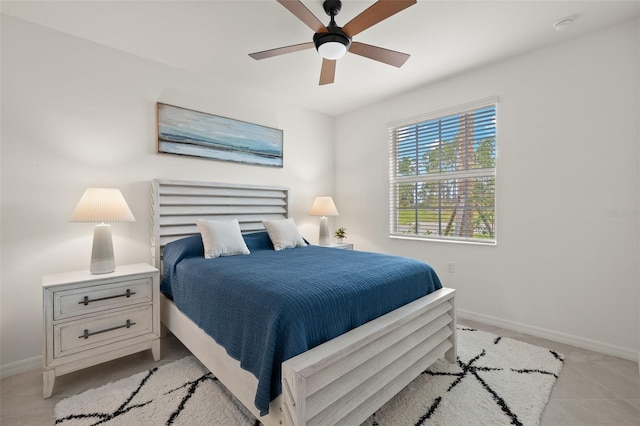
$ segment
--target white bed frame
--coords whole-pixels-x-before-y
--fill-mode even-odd
[[[282,366],[282,395],[271,402],[269,414],[261,417],[254,403],[257,380],[252,374],[240,368],[238,361],[229,357],[224,349],[180,311],[170,299],[161,295],[161,321],[230,391],[247,409],[265,425],[359,425],[441,356],[453,363],[456,359],[456,339],[455,290],[444,288],[395,310],[284,362]],[[194,219],[238,219],[244,232],[263,230],[262,219],[288,218],[288,188],[164,180],[153,180],[153,263],[160,269],[162,248],[169,242],[199,232]]]

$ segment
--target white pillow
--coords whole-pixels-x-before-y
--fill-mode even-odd
[[[251,254],[246,245],[242,236],[238,220],[237,219],[220,221],[213,221],[197,219],[196,222],[201,234],[204,247],[204,254],[205,258],[216,258],[222,256],[242,255]]]
[[[289,218],[290,219],[274,220],[266,220],[262,222],[269,236],[276,251],[282,250],[288,248],[303,247],[307,245],[298,230],[293,220]]]

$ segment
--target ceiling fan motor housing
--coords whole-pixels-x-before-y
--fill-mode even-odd
[[[321,32],[314,34],[313,40],[317,51],[319,50],[321,45],[331,42],[336,43],[336,42],[342,44],[348,50],[351,44],[351,38],[347,34],[342,31],[341,27],[333,26],[327,26],[327,32]]]

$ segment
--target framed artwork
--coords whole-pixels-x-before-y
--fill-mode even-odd
[[[281,130],[182,108],[161,103],[157,103],[157,130],[158,152],[249,164],[276,167],[283,167],[283,131]]]

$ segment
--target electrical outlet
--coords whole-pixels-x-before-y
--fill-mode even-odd
[[[454,262],[448,262],[447,267],[448,274],[449,273],[454,273],[455,271],[455,266]]]

